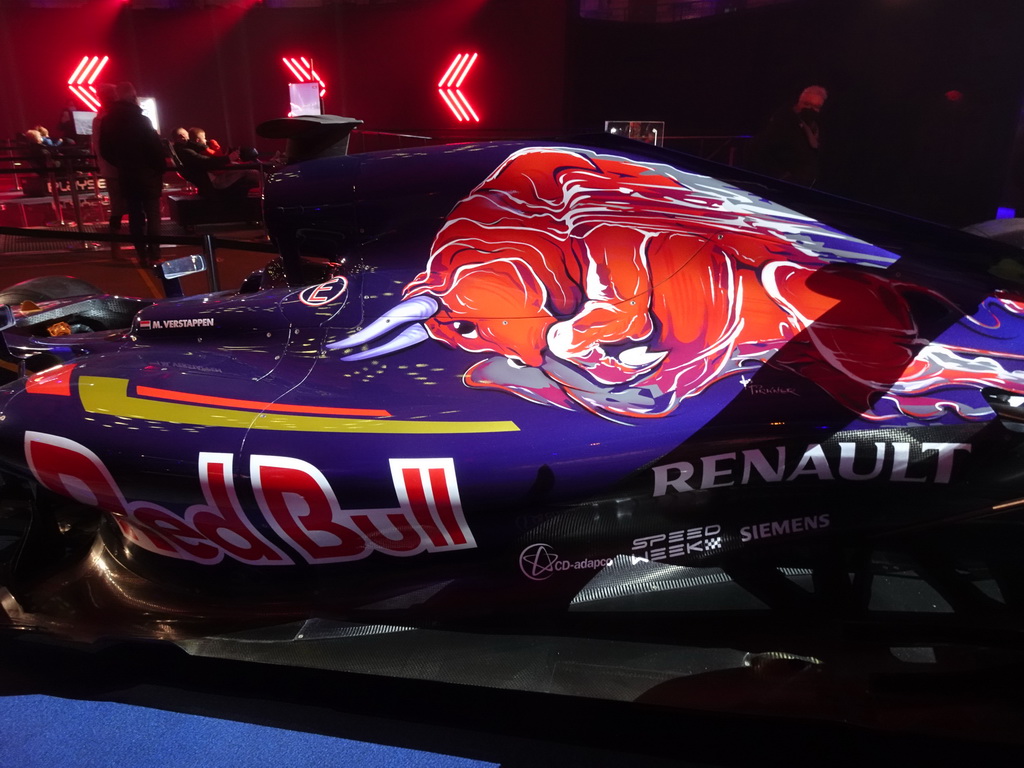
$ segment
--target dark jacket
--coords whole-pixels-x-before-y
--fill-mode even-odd
[[[102,157],[117,168],[122,193],[127,197],[139,197],[146,198],[159,197],[162,191],[162,177],[167,168],[166,155],[160,138],[138,105],[119,101],[112,105],[102,118],[99,151]]]
[[[195,186],[201,195],[212,195],[215,191],[209,176],[209,172],[222,169],[229,165],[231,161],[227,155],[210,155],[203,146],[192,141],[183,144],[176,145],[175,150],[178,159],[181,165],[180,172],[185,179]]]

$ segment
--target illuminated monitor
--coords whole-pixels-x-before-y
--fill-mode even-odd
[[[605,131],[611,133],[658,146],[663,146],[665,130],[665,121],[605,121]]]
[[[307,83],[289,83],[290,116],[315,115],[322,114],[320,98],[320,84],[315,82]]]
[[[154,97],[138,97],[138,103],[142,110],[144,115],[149,118],[155,130],[159,133],[160,129],[157,106],[156,101]]]
[[[74,131],[76,135],[81,136],[92,135],[93,121],[97,113],[90,111],[80,111],[76,110],[72,112],[74,124]]]

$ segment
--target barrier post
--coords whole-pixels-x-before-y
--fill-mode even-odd
[[[74,165],[73,160],[68,158],[67,174],[73,208],[76,230],[77,232],[82,233],[83,231],[81,203],[77,187],[78,172]],[[88,248],[89,243],[84,243],[85,247]]]
[[[202,239],[203,252],[209,266],[207,270],[209,287],[211,292],[220,292],[218,269],[216,259],[214,240],[213,236],[209,234],[203,234]]]
[[[58,226],[65,226],[66,222],[60,200],[60,189],[55,170],[51,164],[47,171],[47,179],[51,192],[52,203],[57,220]]]

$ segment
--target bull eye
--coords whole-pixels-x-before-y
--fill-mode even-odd
[[[460,335],[467,338],[478,338],[477,326],[473,322],[459,320],[455,322],[453,325],[454,330]]]

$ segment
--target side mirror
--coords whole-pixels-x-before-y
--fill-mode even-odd
[[[0,331],[5,330],[15,325],[15,319],[11,306],[4,304],[6,305],[0,305]]]
[[[192,254],[192,255],[173,259],[162,262],[160,266],[161,272],[164,278],[170,280],[177,279],[189,275],[205,272],[207,268],[205,257],[201,254]]]
[[[15,326],[15,318],[11,306],[4,304],[0,306],[0,384],[5,384],[24,373],[23,361],[12,353],[6,339],[2,332]]]

